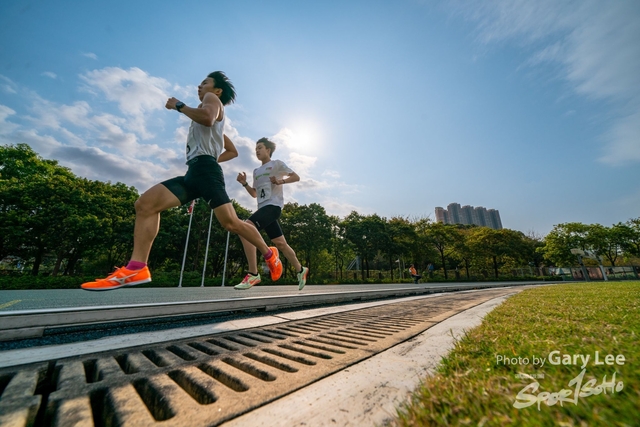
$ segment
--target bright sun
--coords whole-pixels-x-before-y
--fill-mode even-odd
[[[319,127],[310,122],[298,122],[290,127],[291,135],[290,133],[289,147],[295,150],[295,149],[306,152],[311,152],[316,150],[319,145],[320,141]]]

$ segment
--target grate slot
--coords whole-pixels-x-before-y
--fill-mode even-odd
[[[166,348],[166,349],[177,356],[186,361],[191,361],[196,360],[198,356],[191,351],[182,347],[183,346],[174,345],[172,345]]]
[[[167,404],[167,400],[163,394],[149,378],[141,378],[133,382],[133,385],[151,414],[156,421],[165,421],[173,418],[175,414],[171,407]]]
[[[115,357],[115,359],[120,367],[124,373],[128,375],[137,373],[138,371],[135,366],[130,363],[129,356],[128,354],[123,354]]]
[[[245,339],[240,338],[235,336],[226,336],[222,338],[237,344],[243,345],[247,347],[255,347],[260,344],[258,344],[254,343],[256,342],[251,342]]]
[[[415,325],[421,323],[416,321],[411,321],[405,318],[400,319],[386,318],[383,321],[393,326],[407,327],[411,327]]]
[[[309,331],[299,328],[294,327],[296,326],[290,326],[288,327],[278,327],[279,330],[282,330],[291,332],[299,334],[303,334],[308,335],[311,333]],[[296,335],[294,336],[298,336],[300,335]]]
[[[156,351],[152,350],[143,350],[142,353],[147,358],[158,367],[163,367],[170,366],[173,364],[164,357]]]
[[[321,325],[325,325],[329,327],[345,327],[344,322],[331,321],[327,320],[316,320],[315,323]]]
[[[217,396],[212,392],[208,386],[183,370],[175,370],[168,373],[169,377],[198,403],[204,405],[212,404],[218,400]]]
[[[352,339],[347,339],[334,336],[319,335],[318,337],[329,340],[337,341],[341,343],[347,343],[359,346],[366,346],[369,344],[366,342],[359,341]]]
[[[225,372],[216,366],[207,363],[203,363],[198,366],[198,368],[208,375],[221,383],[227,387],[237,392],[245,392],[250,388],[243,382],[239,379]]]
[[[112,399],[110,398],[108,390],[105,388],[100,388],[90,393],[90,404],[93,417],[94,427],[101,427],[120,426],[121,424],[117,419],[116,413]]]
[[[223,362],[252,376],[261,380],[270,382],[276,380],[277,378],[269,372],[258,368],[252,364],[247,363],[234,359],[236,358],[227,357],[222,360]]]
[[[316,362],[305,358],[298,355],[293,355],[274,349],[266,348],[261,351],[277,356],[293,361],[306,365],[311,366],[316,365]]]
[[[357,332],[363,331],[368,333],[381,335],[384,337],[394,336],[394,332],[382,331],[378,329],[377,329],[362,327],[358,329],[354,328],[346,328],[346,330],[348,330],[359,331]]]
[[[337,354],[345,354],[346,352],[336,347],[346,348],[351,349],[355,349],[355,348],[342,345],[334,343],[328,343],[321,340],[311,339],[307,341],[295,341],[296,344],[327,351]],[[321,344],[326,344],[334,346],[332,347],[323,346],[316,344],[314,344],[308,341],[317,342]]]
[[[240,349],[225,342],[218,339],[208,339],[210,340],[205,340],[209,343],[229,351],[236,351]]]
[[[373,338],[377,340],[384,339],[386,338],[386,336],[381,334],[376,334],[358,331],[351,328],[347,328],[344,330],[346,334],[347,333],[353,334],[357,336],[361,336]]]
[[[295,327],[313,332],[322,332],[331,328],[325,327],[317,327],[313,324],[307,323],[302,323],[295,325]]]
[[[5,389],[15,374],[14,373],[10,373],[10,374],[1,375],[0,378],[0,397],[2,397],[2,395]]]
[[[220,354],[220,352],[215,349],[210,345],[205,342],[195,342],[191,343],[188,343],[187,345],[203,353],[214,356]]]
[[[85,374],[85,379],[88,384],[99,382],[101,379],[98,372],[97,366],[96,359],[92,359],[83,361],[83,365]]]
[[[379,340],[375,339],[371,339],[371,337],[362,336],[361,334],[350,333],[338,331],[336,332],[328,332],[327,335],[329,335],[343,338],[347,338],[357,340],[361,340],[369,342],[376,342]]]
[[[256,337],[256,334],[242,333],[239,334],[239,336],[246,338],[263,343],[272,343],[273,341],[274,340],[264,338],[262,337]]]
[[[407,328],[406,327],[395,322],[391,322],[379,320],[377,319],[374,324],[373,322],[368,324],[373,324],[387,329],[394,330],[398,332],[403,330]]]
[[[261,332],[270,332],[275,334],[279,334],[280,336],[289,337],[299,337],[299,335],[297,334],[295,334],[290,331],[285,331],[277,330],[279,331],[269,330],[264,330]]]
[[[394,334],[403,331],[403,329],[392,328],[387,326],[379,326],[376,324],[365,324],[364,327],[366,328],[387,332],[391,332],[389,333]]]
[[[330,339],[321,339],[317,337],[315,337],[307,340],[307,341],[311,341],[317,343],[329,345],[335,347],[336,347],[353,350],[358,348],[356,347],[350,346],[342,342],[340,342]],[[335,352],[339,349],[334,349]],[[298,342],[296,343],[300,343],[302,342]]]
[[[324,353],[312,351],[303,348],[299,348],[288,344],[281,344],[283,345],[279,345],[279,347],[289,350],[312,356],[323,359],[332,359],[332,356],[329,355]]]
[[[251,359],[262,363],[285,372],[293,373],[299,370],[287,364],[281,362],[275,359],[269,357],[257,355],[253,353],[245,353],[244,356]]]
[[[376,331],[371,331],[367,329],[363,328],[345,328],[346,331],[351,331],[361,333],[364,335],[380,338],[384,338],[389,337],[394,334],[389,333],[385,333]]]

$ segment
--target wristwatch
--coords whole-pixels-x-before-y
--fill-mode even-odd
[[[182,102],[180,101],[176,103],[175,107],[178,112],[182,112],[180,110],[186,105]]]

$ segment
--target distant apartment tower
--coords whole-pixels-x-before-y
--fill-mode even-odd
[[[499,211],[495,209],[487,209],[483,207],[475,207],[467,205],[461,207],[459,203],[450,203],[445,210],[443,207],[436,207],[435,210],[436,221],[445,224],[464,224],[469,225],[474,224],[479,226],[483,226],[498,230],[503,229]]]

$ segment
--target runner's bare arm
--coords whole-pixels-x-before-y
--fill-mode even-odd
[[[247,183],[247,177],[245,172],[242,172],[238,174],[237,179],[238,182],[243,185],[243,186],[252,197],[255,198],[257,197],[257,194],[256,190]]]
[[[211,127],[216,120],[221,120],[223,117],[223,107],[219,98],[213,93],[210,92],[205,94],[202,102],[196,109],[185,105],[180,111],[192,120],[204,126]],[[180,101],[173,97],[168,99],[165,107],[168,109],[176,109],[176,104]]]
[[[286,175],[282,178],[270,177],[271,182],[277,185],[288,184],[292,183],[297,182],[301,179],[300,178],[295,172],[289,173],[291,174]]]
[[[218,164],[232,159],[238,156],[238,152],[232,141],[225,135],[223,135],[224,139],[224,150],[218,158]]]

